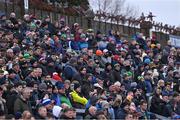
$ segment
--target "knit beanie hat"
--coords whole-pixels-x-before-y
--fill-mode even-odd
[[[74,83],[74,90],[75,90],[80,87],[81,87],[79,83]]]
[[[51,99],[45,99],[42,101],[42,105],[45,106],[51,104]]]

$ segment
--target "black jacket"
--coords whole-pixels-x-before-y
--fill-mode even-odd
[[[162,114],[163,104],[164,103],[162,99],[161,100],[159,95],[155,95],[152,97],[151,104],[150,111],[154,113],[162,115],[160,114]]]
[[[8,110],[8,114],[14,114],[14,108],[13,110],[15,101],[20,95],[15,91],[13,91],[8,93],[7,94],[6,105]]]
[[[115,70],[114,69],[112,74],[113,74],[114,81],[113,79],[114,83],[116,81],[122,82],[121,81],[120,71]]]

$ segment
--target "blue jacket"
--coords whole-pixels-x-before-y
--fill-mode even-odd
[[[152,93],[152,85],[150,80],[145,80],[146,89],[146,93]]]

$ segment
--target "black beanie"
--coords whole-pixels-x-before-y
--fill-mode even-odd
[[[74,90],[75,90],[80,87],[81,87],[79,83],[74,83]]]

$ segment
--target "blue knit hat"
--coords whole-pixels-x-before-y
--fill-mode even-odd
[[[42,105],[45,106],[51,104],[51,99],[45,99],[42,101]]]
[[[56,85],[57,89],[61,89],[64,88],[64,83],[60,82],[56,82],[55,87]]]
[[[149,58],[146,58],[144,61],[144,63],[149,64],[151,62]]]

